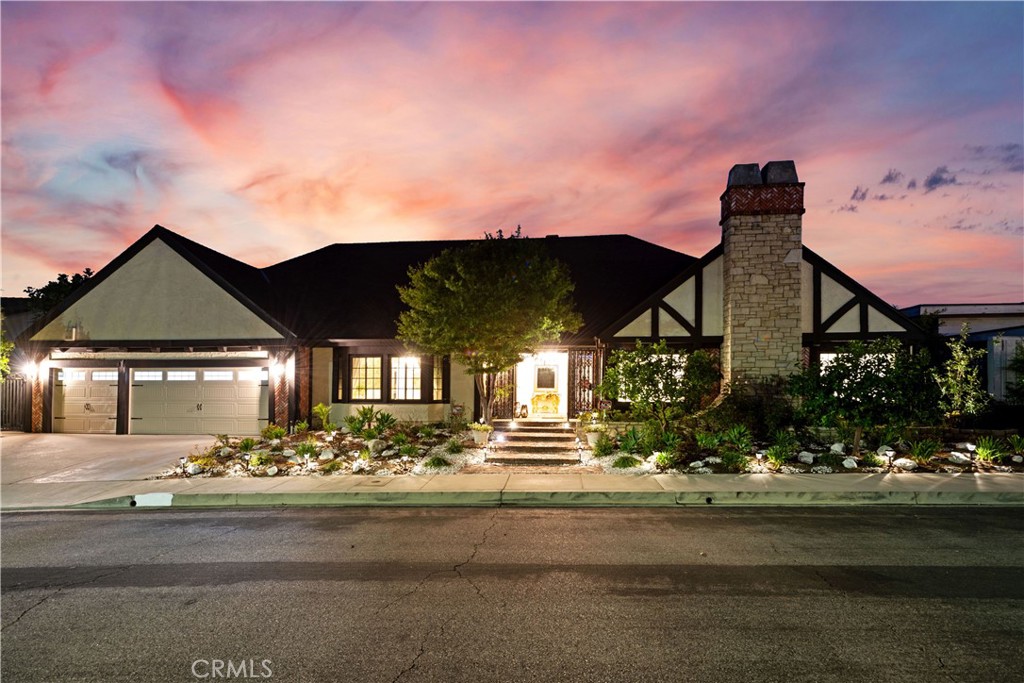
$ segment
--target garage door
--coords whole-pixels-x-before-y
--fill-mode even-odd
[[[132,369],[130,411],[130,434],[208,434],[255,435],[268,424],[269,396],[268,372],[261,368],[167,368],[163,369]]]
[[[116,433],[116,419],[118,384],[118,373],[116,368],[88,369],[64,368],[57,371],[53,397],[53,418],[52,427],[54,432],[71,433]]]

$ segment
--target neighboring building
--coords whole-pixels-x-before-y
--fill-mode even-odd
[[[1007,383],[1024,381],[1024,378],[1018,378],[1006,368],[1018,344],[1024,344],[1024,303],[1001,303],[997,304],[923,304],[901,309],[910,319],[931,318],[937,321],[937,330],[940,335],[948,337],[958,337],[965,322],[969,327],[968,341],[971,346],[986,349],[985,377],[987,390],[997,400],[1005,400]]]
[[[270,421],[282,424],[309,417],[313,403],[330,403],[335,422],[367,403],[386,409],[403,420],[440,421],[456,406],[475,414],[477,401],[473,379],[449,359],[418,354],[395,340],[396,321],[402,308],[395,286],[407,283],[407,270],[446,249],[466,244],[455,241],[337,244],[262,269],[254,268],[156,225],[25,335],[35,364],[32,419],[35,431],[143,433],[254,433]],[[532,416],[568,419],[595,407],[594,386],[600,381],[609,349],[663,338],[673,348],[718,350],[727,382],[795,372],[799,364],[852,340],[891,334],[914,342],[922,333],[913,323],[801,243],[804,186],[792,162],[770,162],[762,171],[757,164],[735,165],[722,198],[722,243],[698,259],[625,235],[543,238],[551,255],[566,264],[575,283],[574,297],[585,327],[526,358],[499,381],[512,389],[494,414],[506,418],[524,406]]]

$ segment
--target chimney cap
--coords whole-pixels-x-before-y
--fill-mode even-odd
[[[749,164],[735,164],[729,172],[727,186],[730,187],[740,185],[759,185],[763,182],[759,166],[756,162]]]
[[[799,182],[795,166],[795,162],[791,160],[785,160],[781,161],[771,161],[765,164],[761,172],[763,183],[768,184],[772,184],[795,183]]]

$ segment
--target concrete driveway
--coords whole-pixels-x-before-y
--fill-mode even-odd
[[[18,483],[51,483],[105,481],[138,481],[152,477],[178,462],[179,457],[187,455],[196,448],[205,449],[214,443],[215,439],[209,435],[171,436],[59,434],[30,434],[4,431],[0,436],[0,481],[3,485]]]

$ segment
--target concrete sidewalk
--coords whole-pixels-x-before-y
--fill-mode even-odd
[[[180,455],[213,442],[210,436],[162,437],[3,433],[0,437],[0,511],[79,508],[283,506],[636,506],[723,505],[862,505],[866,504],[969,505],[1024,505],[1024,476],[1017,474],[869,474],[865,473],[696,475],[683,473],[644,475],[585,473],[534,474],[507,467],[492,473],[377,477],[360,475],[229,478],[150,479],[175,464]]]
[[[239,478],[199,478],[172,480],[17,483],[0,486],[0,508],[4,511],[73,508],[301,506],[637,506],[778,505],[1024,505],[1024,478],[1015,474],[891,474],[775,475],[769,474],[713,475],[662,474],[642,476],[594,474],[521,474],[510,472],[490,474],[422,475],[379,477],[352,475],[320,477]]]

